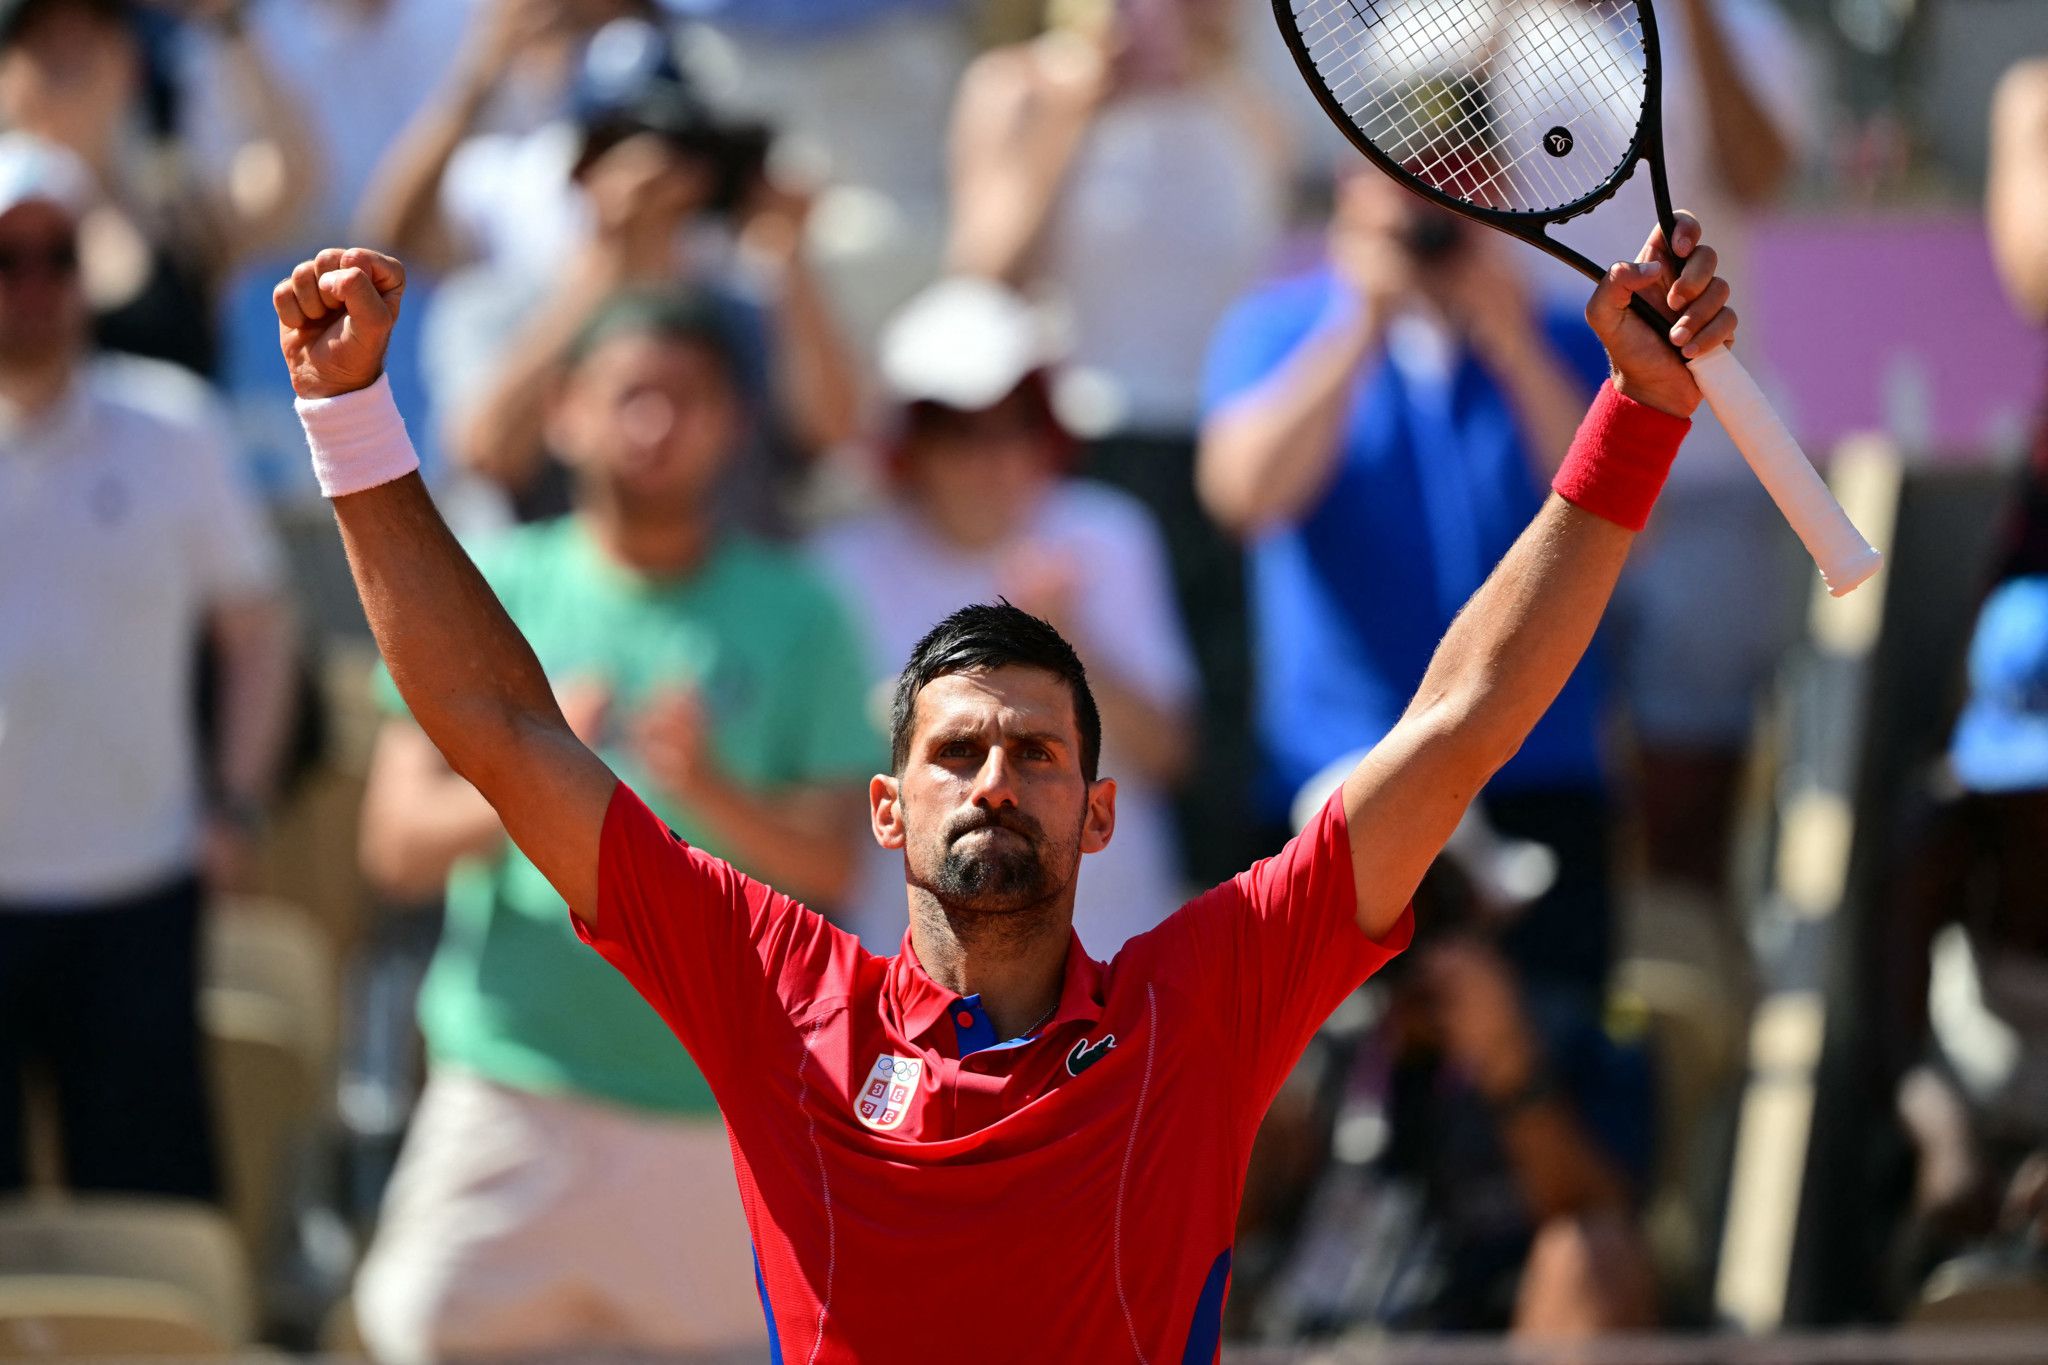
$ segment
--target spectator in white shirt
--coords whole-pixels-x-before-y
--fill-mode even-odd
[[[194,420],[196,380],[161,362],[93,358],[88,351],[89,312],[79,278],[78,228],[94,194],[91,172],[69,152],[21,133],[0,134],[0,1193],[22,1185],[22,1067],[40,1060],[55,1074],[65,1174],[74,1187],[207,1197],[217,1193],[195,1013],[197,932],[202,891],[241,882],[287,729],[292,699],[290,625],[279,593],[280,559],[252,503],[234,487],[221,429]],[[204,632],[216,642],[220,681],[213,753],[199,754],[192,665]]]
[[[1117,834],[1109,848],[1091,857],[1081,879],[1076,927],[1089,953],[1105,960],[1185,897],[1169,802],[1190,758],[1196,680],[1159,529],[1141,502],[1113,488],[1067,475],[1075,447],[1052,405],[1052,347],[1029,306],[1001,285],[958,277],[933,286],[907,305],[881,336],[881,375],[899,412],[891,456],[896,495],[879,511],[826,528],[814,539],[814,551],[849,596],[876,655],[875,696],[885,699],[895,677],[889,670],[935,622],[964,604],[1003,597],[1052,622],[1086,652],[1107,736],[1102,767],[1118,784]],[[873,848],[848,923],[875,951],[894,951],[901,936],[901,854]]]

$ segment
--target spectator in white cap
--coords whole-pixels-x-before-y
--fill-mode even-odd
[[[1010,290],[988,281],[958,278],[938,283],[910,302],[881,335],[879,370],[897,411],[887,447],[894,494],[879,511],[826,528],[813,547],[851,598],[875,652],[875,695],[885,699],[894,682],[893,668],[931,626],[961,605],[1003,598],[1053,623],[1085,653],[1109,743],[1101,761],[1118,783],[1117,839],[1088,861],[1080,882],[1076,927],[1090,953],[1105,959],[1183,898],[1185,888],[1170,819],[1170,800],[1190,758],[1196,680],[1160,533],[1146,507],[1127,494],[1070,475],[1074,444],[1054,403],[1056,347],[1035,312]],[[848,923],[877,952],[894,952],[902,935],[902,854],[873,848]]]
[[[78,224],[92,201],[93,177],[71,152],[21,133],[0,134],[0,1194],[23,1184],[21,1072],[41,1060],[55,1075],[65,1175],[74,1187],[209,1198],[217,1189],[195,1014],[197,932],[204,890],[240,879],[274,776],[290,712],[291,635],[275,547],[252,504],[234,484],[223,432],[189,421],[191,379],[164,363],[97,357],[88,349],[89,311],[79,279]],[[199,641],[210,631],[221,672],[211,752],[200,752],[192,670]]]

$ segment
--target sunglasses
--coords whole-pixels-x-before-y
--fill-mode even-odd
[[[29,276],[53,277],[68,280],[77,273],[79,266],[79,248],[74,240],[38,246],[0,245],[0,280],[16,280]]]

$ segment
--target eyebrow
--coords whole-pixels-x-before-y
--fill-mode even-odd
[[[1056,732],[1035,730],[1009,733],[1006,737],[1008,743],[1032,743],[1052,747],[1067,748],[1072,747],[1072,741]],[[984,733],[980,726],[961,726],[956,728],[940,728],[931,736],[931,742],[937,746],[962,740],[979,741],[983,739]]]

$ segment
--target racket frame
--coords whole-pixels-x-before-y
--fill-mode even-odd
[[[1597,282],[1605,278],[1606,268],[1549,235],[1546,228],[1584,215],[1611,199],[1633,176],[1639,164],[1648,166],[1658,219],[1668,244],[1675,238],[1676,221],[1664,167],[1661,50],[1653,7],[1648,0],[1633,0],[1641,22],[1644,56],[1644,99],[1634,136],[1615,171],[1594,191],[1559,208],[1540,212],[1518,212],[1475,205],[1423,183],[1373,144],[1328,87],[1301,38],[1291,0],[1271,0],[1276,23],[1304,81],[1332,122],[1374,166],[1411,192],[1462,217],[1506,233],[1533,246]],[[1669,330],[1674,320],[1641,295],[1633,295],[1629,305],[1675,352],[1682,349],[1670,343]],[[1346,0],[1350,8],[1365,22],[1356,0]]]

